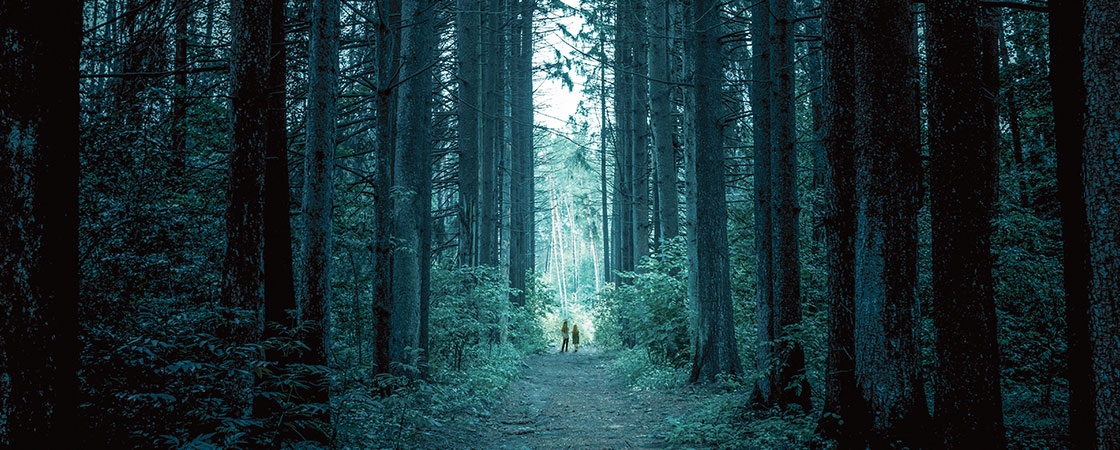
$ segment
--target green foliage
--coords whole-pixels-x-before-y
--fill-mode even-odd
[[[405,448],[415,446],[429,437],[451,417],[475,418],[489,415],[491,409],[497,405],[505,388],[519,374],[523,354],[512,344],[499,344],[486,357],[463,371],[433,371],[431,380],[412,381],[407,378],[383,375],[366,386],[348,389],[335,397],[337,442],[342,448]],[[392,394],[383,397],[378,394],[380,386],[392,387]]]
[[[697,406],[682,416],[670,419],[668,437],[670,442],[679,444],[706,445],[722,448],[818,448],[824,446],[824,441],[815,433],[816,419],[812,414],[786,413],[779,411],[756,411],[749,407],[750,386],[738,385],[732,382],[725,382],[721,387],[707,392]]]
[[[602,301],[599,305],[596,324],[599,334],[598,342],[607,348],[622,348],[623,336],[632,339],[634,348],[644,348],[655,362],[675,367],[683,366],[689,360],[687,256],[683,238],[677,238],[663,244],[659,252],[641,263],[636,273],[622,273],[622,277],[629,281],[616,286],[610,286],[601,293]]]
[[[428,438],[451,417],[463,417],[473,420],[485,415],[498,403],[505,388],[518,375],[524,354],[544,350],[544,331],[538,318],[543,310],[550,307],[551,298],[537,280],[530,285],[524,309],[509,302],[511,291],[500,269],[488,267],[449,268],[438,266],[432,269],[430,328],[429,378],[417,380],[406,377],[381,374],[370,380],[367,367],[341,368],[342,377],[348,381],[333,400],[338,444],[344,447],[411,447]],[[503,335],[509,340],[505,344],[501,340]]]

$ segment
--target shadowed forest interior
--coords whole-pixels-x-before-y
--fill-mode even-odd
[[[1120,9],[1111,0],[0,0],[0,243],[0,447],[347,448],[1120,448]]]

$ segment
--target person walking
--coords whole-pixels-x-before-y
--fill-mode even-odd
[[[571,330],[572,336],[573,352],[578,352],[580,336],[577,324],[573,324]]]
[[[568,347],[569,337],[569,329],[568,320],[564,320],[562,326],[561,330],[562,338],[562,343],[561,352],[566,352]]]

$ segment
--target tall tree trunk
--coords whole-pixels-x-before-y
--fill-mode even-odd
[[[0,211],[5,218],[0,227],[0,240],[6,247],[0,262],[0,361],[7,376],[6,421],[0,434],[0,446],[19,448],[63,448],[71,445],[73,433],[85,432],[77,410],[82,398],[79,389],[78,295],[79,275],[78,252],[79,102],[78,81],[80,47],[82,36],[82,2],[49,2],[26,0],[0,2],[0,31],[5,36],[0,52],[5,74],[0,78],[0,104],[4,105],[0,120]]]
[[[828,171],[824,146],[824,112],[826,108],[824,101],[822,58],[823,36],[820,41],[812,38],[822,36],[820,21],[808,20],[804,22],[804,33],[811,38],[807,46],[806,65],[809,81],[811,111],[812,141],[810,145],[813,169],[812,185],[813,213],[810,230],[813,253],[819,253],[824,238],[824,212],[829,206],[823,204],[823,192],[827,183],[826,179]],[[818,0],[809,0],[801,2],[807,10],[823,8]]]
[[[389,349],[390,345],[392,300],[392,222],[393,202],[390,196],[395,162],[395,147],[394,132],[396,128],[396,91],[393,87],[399,54],[399,40],[400,0],[378,0],[376,8],[378,17],[376,50],[378,86],[376,105],[376,123],[377,166],[375,202],[377,206],[374,267],[374,295],[373,310],[375,321],[375,373],[390,373],[391,356]]]
[[[264,289],[263,256],[264,243],[263,210],[265,151],[267,140],[269,50],[270,46],[270,0],[234,0],[230,10],[232,35],[241,37],[233,40],[231,48],[231,122],[228,201],[226,216],[226,231],[227,245],[223,275],[223,290],[222,305],[235,310],[248,311],[255,318],[263,305]],[[261,323],[255,323],[230,330],[234,342],[243,344],[257,341],[261,333]]]
[[[1110,1],[1088,0],[1085,8],[1084,61],[1087,112],[1085,118],[1085,194],[1088,214],[1091,272],[1089,290],[1089,334],[1091,345],[1097,448],[1108,449],[1120,448],[1120,367],[1120,286],[1120,203],[1120,161],[1116,155],[1120,146],[1120,122],[1116,113],[1120,110],[1120,63],[1116,57],[1120,49],[1117,37],[1120,33],[1120,5]]]
[[[174,22],[175,30],[173,70],[177,70],[173,82],[174,87],[171,114],[171,151],[172,168],[175,173],[182,174],[186,165],[186,131],[187,103],[187,74],[184,69],[187,65],[188,25],[191,15],[191,6],[189,0],[177,0],[175,6],[175,17]]]
[[[928,417],[924,390],[919,372],[919,362],[915,328],[919,322],[915,295],[917,278],[917,214],[919,206],[920,162],[916,59],[912,50],[912,25],[910,2],[903,0],[866,0],[858,3],[854,65],[859,81],[856,90],[856,123],[857,224],[855,250],[854,332],[856,377],[873,418],[870,440],[872,447],[899,445],[916,447],[924,445]]]
[[[658,221],[660,228],[659,232],[661,240],[669,240],[677,236],[679,228],[678,211],[677,176],[673,138],[674,133],[673,110],[670,97],[671,86],[669,26],[669,5],[671,0],[651,0],[649,12],[650,33],[649,71],[651,80],[650,91],[650,118],[657,164],[656,189],[659,216]]]
[[[633,43],[634,26],[632,0],[621,0],[617,5],[615,51],[615,106],[617,138],[616,151],[616,195],[615,202],[619,204],[619,231],[620,239],[617,246],[619,256],[618,271],[630,271],[634,270],[633,185],[634,114],[633,101],[634,77],[632,72],[634,68]]]
[[[495,266],[499,264],[499,247],[498,231],[500,224],[499,194],[502,186],[498,181],[498,166],[504,139],[504,129],[502,125],[504,113],[504,85],[502,75],[505,66],[503,41],[504,17],[502,0],[487,0],[488,4],[484,20],[483,63],[482,84],[486,91],[484,95],[482,152],[480,158],[481,199],[479,203],[481,212],[480,233],[478,237],[479,261],[482,265]]]
[[[303,284],[302,325],[308,331],[303,340],[308,347],[302,361],[307,364],[327,366],[331,342],[330,332],[332,295],[331,285],[333,181],[336,128],[337,78],[339,55],[339,0],[314,0],[312,4],[308,70],[307,141],[304,158],[304,179],[302,204],[303,233],[302,240]],[[329,380],[326,376],[312,379],[308,401],[321,404],[329,404]],[[316,434],[309,439],[328,442],[328,435]],[[324,408],[325,414],[318,418],[329,424],[329,408]]]
[[[614,280],[614,276],[612,271],[611,230],[609,225],[608,206],[607,163],[608,156],[607,149],[607,134],[609,128],[607,122],[607,105],[606,101],[607,95],[606,76],[607,68],[605,63],[601,63],[599,68],[600,78],[599,100],[600,108],[600,176],[603,252],[603,283],[605,284]],[[599,46],[601,56],[605,54],[605,33],[601,32]]]
[[[525,306],[526,273],[533,269],[532,251],[534,211],[532,184],[533,169],[532,62],[532,20],[535,4],[532,0],[519,0],[517,11],[521,16],[513,19],[516,23],[510,44],[512,49],[511,91],[512,105],[511,135],[513,146],[511,150],[512,168],[510,183],[511,214],[510,221],[510,285],[516,292],[511,299],[515,305]]]
[[[984,447],[998,448],[1004,445],[995,303],[993,290],[991,243],[995,187],[995,155],[999,147],[992,132],[998,88],[993,91],[987,80],[983,22],[985,13],[977,0],[934,0],[928,7],[928,62],[930,94],[929,114],[931,211],[932,215],[933,303],[937,364],[935,369],[934,400],[936,426],[944,446],[955,447],[978,444]]]
[[[391,314],[390,355],[393,362],[420,368],[416,353],[420,348],[422,271],[430,269],[421,265],[422,240],[421,231],[431,206],[423,203],[424,185],[432,181],[424,177],[431,169],[425,170],[425,166],[430,166],[431,142],[430,130],[426,127],[431,93],[432,77],[427,67],[434,55],[427,36],[434,31],[433,9],[429,0],[404,0],[402,4],[402,23],[411,24],[401,32],[401,73],[407,77],[398,88],[398,99],[394,191],[400,193],[394,197],[393,216],[393,238],[396,243],[392,260],[392,296],[393,304]],[[414,377],[420,373],[409,370],[406,375]]]
[[[854,246],[856,227],[854,130],[856,122],[855,105],[856,76],[852,73],[856,17],[852,2],[845,0],[825,0],[822,12],[823,112],[821,133],[825,164],[823,211],[825,262],[827,270],[826,294],[828,306],[828,344],[825,379],[825,396],[821,424],[822,434],[837,441],[838,449],[866,448],[865,432],[869,424],[865,407],[855,379],[854,342],[853,338],[854,316],[854,267],[855,263]]]
[[[458,0],[458,15],[456,21],[457,50],[459,77],[458,127],[459,135],[459,245],[458,251],[459,265],[468,266],[477,264],[475,236],[478,232],[479,166],[480,162],[479,157],[480,108],[482,104],[480,94],[481,75],[479,68],[479,61],[482,56],[480,41],[482,0]]]
[[[756,383],[752,401],[761,407],[774,404],[773,369],[773,345],[776,338],[773,319],[775,315],[772,268],[773,260],[773,223],[771,213],[771,118],[772,101],[771,77],[770,0],[759,0],[751,14],[752,56],[752,80],[749,91],[753,121],[754,183],[754,218],[756,273],[756,315],[757,339],[755,359],[756,369],[763,374]]]
[[[715,0],[693,0],[694,29],[691,36],[689,50],[692,55],[694,88],[695,122],[693,128],[696,156],[689,159],[688,169],[690,181],[689,199],[689,283],[694,286],[690,299],[693,329],[692,368],[689,381],[714,381],[718,374],[740,375],[742,371],[735,335],[730,284],[727,227],[727,210],[722,129],[726,114],[722,96],[723,62],[719,39],[723,32],[719,3]]]
[[[649,52],[648,37],[645,25],[647,18],[646,0],[631,0],[633,4],[633,15],[630,25],[632,40],[633,76],[631,76],[633,97],[630,104],[632,111],[633,143],[632,178],[633,254],[632,269],[635,269],[640,262],[649,255],[650,229],[650,197],[649,146],[650,132],[648,120],[649,92],[648,67]]]
[[[772,28],[771,39],[772,45],[771,74],[772,84],[771,165],[771,215],[773,223],[773,261],[772,265],[774,306],[772,319],[775,332],[777,368],[773,384],[778,393],[776,400],[782,407],[793,404],[800,405],[805,412],[810,408],[810,386],[804,378],[804,351],[800,343],[793,339],[787,331],[801,323],[801,304],[799,242],[799,216],[800,210],[797,187],[798,158],[796,152],[795,116],[793,18],[791,0],[771,0]]]
[[[1055,145],[1057,154],[1057,182],[1060,207],[1063,245],[1063,285],[1066,295],[1067,378],[1070,386],[1069,413],[1070,420],[1069,431],[1071,448],[1091,448],[1096,445],[1096,428],[1094,424],[1094,407],[1095,397],[1092,374],[1092,359],[1089,341],[1089,291],[1090,275],[1088,230],[1082,171],[1086,90],[1082,74],[1083,37],[1085,0],[1051,0],[1049,37],[1051,50],[1050,67],[1050,82],[1054,100]]]
[[[265,155],[264,196],[263,216],[264,224],[264,311],[265,327],[263,336],[265,340],[279,337],[296,326],[297,308],[294,286],[291,244],[291,226],[289,214],[290,192],[288,169],[286,90],[287,68],[286,63],[285,0],[270,0],[270,51],[268,80],[269,98]],[[254,398],[254,416],[268,419],[281,411],[281,405],[269,397],[259,395],[263,391],[278,392],[280,387],[270,385],[260,385],[258,396]],[[297,361],[296,356],[279,348],[268,347],[265,351],[265,360],[277,365],[278,379],[287,371],[287,364]]]

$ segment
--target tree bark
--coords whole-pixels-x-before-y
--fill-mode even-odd
[[[480,94],[481,75],[479,68],[479,61],[482,57],[479,38],[481,27],[481,0],[458,0],[458,15],[456,21],[457,50],[459,77],[458,125],[459,137],[459,238],[458,257],[460,266],[470,266],[478,264],[475,237],[478,232],[479,166],[479,147],[480,117],[479,112],[482,105]]]
[[[756,273],[756,316],[757,338],[755,359],[756,369],[763,374],[755,386],[752,401],[760,406],[771,406],[774,402],[774,366],[773,361],[775,333],[774,323],[775,311],[773,288],[773,234],[771,183],[771,138],[772,118],[771,59],[770,0],[762,0],[755,5],[751,15],[752,53],[752,80],[749,91],[753,121],[754,159],[754,218]]]
[[[187,74],[185,70],[187,63],[187,57],[188,33],[187,26],[191,16],[190,3],[186,0],[177,0],[175,7],[175,16],[174,23],[175,29],[173,70],[177,71],[173,81],[175,97],[172,102],[171,115],[171,153],[172,167],[175,173],[182,174],[186,165],[186,128],[187,106]]]
[[[822,126],[821,133],[825,164],[823,206],[825,261],[827,270],[826,293],[828,308],[828,350],[826,363],[824,407],[820,426],[823,435],[836,440],[839,449],[867,448],[865,433],[869,424],[865,407],[855,379],[854,342],[853,338],[854,316],[854,243],[856,227],[854,130],[857,119],[855,115],[855,94],[857,79],[851,70],[853,66],[855,11],[851,2],[844,0],[825,0],[822,12],[822,82]]]
[[[648,36],[646,32],[647,11],[646,0],[631,0],[633,4],[633,16],[630,23],[633,66],[632,70],[635,75],[631,76],[633,96],[631,102],[633,135],[631,188],[632,188],[633,258],[631,269],[636,269],[643,259],[649,256],[650,228],[650,192],[649,149],[650,131],[648,118],[649,94],[648,66],[649,52]]]
[[[692,363],[690,382],[713,382],[718,374],[741,375],[742,370],[735,338],[730,283],[727,226],[727,211],[722,130],[726,114],[722,97],[723,60],[719,38],[723,32],[719,3],[715,0],[693,0],[694,29],[691,36],[689,50],[692,55],[694,88],[692,92],[696,106],[694,127],[695,157],[691,158],[687,167],[690,179],[689,206],[689,276],[691,285],[690,314],[694,315]]]
[[[427,66],[434,54],[427,37],[433,32],[432,7],[429,0],[403,0],[402,5],[402,23],[411,24],[401,32],[401,73],[410,77],[399,85],[394,184],[395,196],[393,210],[393,239],[397,242],[392,259],[392,299],[390,345],[391,360],[419,370],[420,363],[417,353],[420,349],[422,271],[430,269],[421,265],[422,240],[421,231],[431,206],[423,203],[424,184],[431,184],[424,166],[430,165],[431,140],[430,131],[427,127],[432,78]],[[420,375],[418,371],[410,370],[404,374],[414,378]]]
[[[504,83],[502,73],[505,69],[505,53],[503,32],[505,23],[504,9],[502,0],[488,0],[488,6],[484,15],[485,27],[483,46],[483,63],[482,84],[486,90],[483,109],[483,125],[482,152],[480,159],[481,199],[479,203],[481,211],[480,233],[478,237],[479,261],[482,265],[495,266],[499,265],[499,233],[500,219],[499,197],[501,185],[498,181],[499,172],[498,168],[504,142]]]
[[[378,82],[376,123],[377,163],[375,202],[377,206],[374,267],[374,292],[373,313],[375,320],[375,373],[391,373],[390,337],[392,328],[391,313],[393,305],[392,276],[392,256],[393,252],[392,233],[393,201],[390,195],[393,178],[395,159],[396,100],[395,77],[399,56],[399,26],[401,5],[399,0],[378,0],[376,8],[378,17],[376,51]]]
[[[1109,1],[1087,0],[1085,9],[1084,56],[1084,75],[1087,103],[1084,168],[1091,271],[1089,290],[1089,336],[1091,345],[1097,448],[1106,449],[1120,448],[1120,345],[1120,237],[1117,233],[1120,228],[1120,161],[1116,155],[1120,144],[1120,84],[1120,62],[1115,58],[1120,46],[1116,38],[1120,33],[1120,5]]]
[[[302,205],[303,232],[302,241],[303,301],[301,313],[302,326],[307,330],[303,340],[308,347],[302,359],[305,364],[327,366],[331,343],[331,318],[330,314],[332,299],[331,283],[333,186],[334,157],[336,133],[337,89],[340,26],[338,0],[314,0],[312,4],[308,70],[307,141],[304,158],[304,179]],[[321,377],[312,380],[308,401],[321,404],[329,404],[329,378]],[[329,440],[327,435],[317,433],[310,439],[322,442]],[[329,415],[319,419],[329,424]]]
[[[618,233],[620,238],[616,247],[619,258],[617,266],[619,272],[628,272],[634,269],[634,248],[633,163],[635,132],[634,119],[634,68],[633,43],[634,25],[632,0],[622,0],[616,5],[615,74],[615,107],[617,136],[616,147],[616,194],[615,203],[619,204]]]
[[[776,342],[776,369],[773,387],[779,393],[774,398],[780,406],[800,405],[805,412],[810,409],[810,390],[808,382],[804,380],[804,352],[799,342],[792,339],[787,330],[798,325],[801,320],[800,265],[799,252],[799,216],[800,210],[797,187],[797,165],[795,125],[794,58],[792,0],[770,0],[772,57],[770,66],[772,83],[771,164],[771,210],[773,241],[772,257],[773,301],[772,319]]]
[[[286,90],[287,68],[286,63],[285,0],[271,0],[270,5],[270,50],[268,79],[269,91],[265,160],[263,221],[264,219],[264,317],[265,321],[264,340],[283,336],[285,331],[296,328],[297,307],[294,286],[289,207],[290,191],[288,172]],[[268,347],[265,351],[265,360],[277,365],[276,371],[281,374],[286,372],[287,364],[298,361],[295,355],[278,348]],[[281,411],[280,403],[259,395],[254,398],[254,417],[269,418]],[[278,388],[270,385],[259,385],[258,393]]]
[[[78,71],[82,28],[82,2],[49,2],[26,0],[0,2],[0,30],[5,38],[0,50],[5,74],[0,79],[0,104],[4,105],[0,120],[0,211],[5,219],[0,226],[0,239],[6,249],[0,261],[0,362],[7,376],[6,423],[0,436],[0,446],[19,448],[51,447],[61,448],[71,445],[73,434],[86,431],[77,412],[82,395],[79,391],[78,291],[79,283],[78,245],[79,113]]]
[[[928,422],[924,389],[921,381],[915,328],[918,322],[916,295],[917,269],[917,215],[919,204],[920,162],[916,59],[912,50],[912,20],[909,0],[867,0],[857,3],[857,37],[854,50],[854,66],[859,82],[856,89],[856,125],[857,225],[855,247],[854,341],[855,345],[856,378],[871,411],[872,427],[869,439],[872,447],[899,445],[914,447],[923,446]]]
[[[236,0],[231,3],[231,32],[233,37],[231,49],[231,123],[228,202],[226,214],[226,229],[227,245],[223,275],[223,306],[236,310],[249,311],[254,319],[261,310],[264,294],[263,252],[264,244],[263,211],[265,148],[267,144],[268,88],[268,77],[270,38],[270,0]],[[250,325],[230,330],[234,342],[243,344],[257,341],[261,334],[261,324],[255,321]]]
[[[657,159],[656,186],[658,212],[659,234],[662,241],[672,240],[679,233],[677,175],[673,137],[675,126],[672,115],[673,109],[670,97],[672,75],[670,70],[669,9],[670,0],[651,0],[649,12],[650,33],[649,71],[651,80],[650,89],[650,122],[653,134],[654,150]]]
[[[992,131],[996,119],[998,86],[993,90],[984,66],[988,64],[984,39],[982,6],[975,0],[934,0],[928,6],[928,40],[930,163],[930,186],[932,219],[933,297],[937,364],[935,370],[934,399],[936,428],[944,447],[978,445],[997,449],[1004,445],[996,316],[992,272],[991,236],[994,207],[997,142]]]
[[[533,54],[532,41],[532,20],[535,4],[533,0],[520,0],[517,7],[520,17],[514,17],[516,23],[511,44],[514,68],[511,72],[511,97],[513,101],[511,126],[512,148],[512,169],[510,191],[511,206],[510,229],[510,286],[516,290],[511,299],[514,304],[524,307],[527,273],[533,269],[532,253],[534,213],[534,193],[532,189],[533,163],[532,58]]]
[[[1063,248],[1063,285],[1066,295],[1067,378],[1070,386],[1069,421],[1070,448],[1091,448],[1096,445],[1096,428],[1094,424],[1095,396],[1092,379],[1092,359],[1089,340],[1089,288],[1090,278],[1088,227],[1085,203],[1082,166],[1085,139],[1084,130],[1086,92],[1083,77],[1083,57],[1084,0],[1051,0],[1049,37],[1051,50],[1050,67],[1050,83],[1054,100],[1053,104],[1055,143],[1057,155],[1057,182],[1061,216]]]

